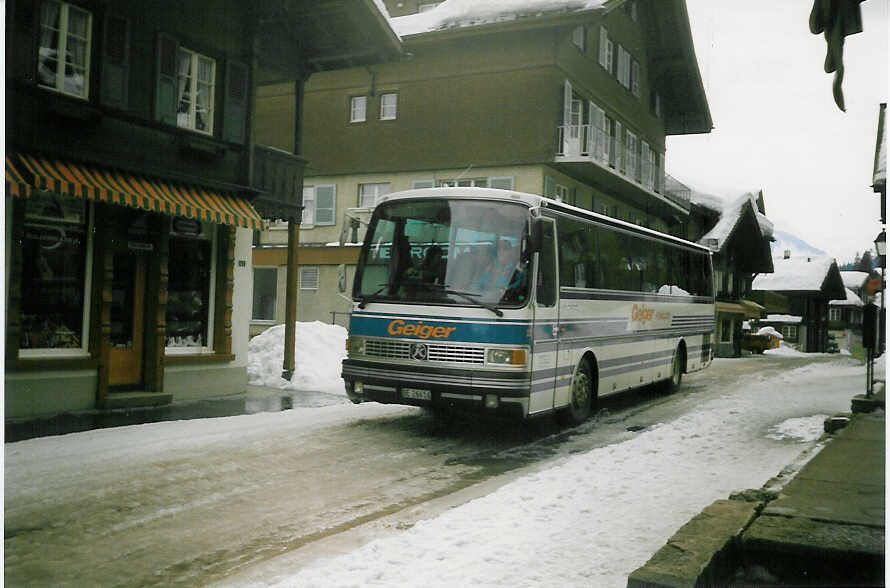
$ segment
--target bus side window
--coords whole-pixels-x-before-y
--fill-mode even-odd
[[[536,299],[538,304],[542,306],[552,306],[556,305],[557,278],[556,271],[557,265],[554,223],[552,219],[541,219],[542,238],[538,261],[537,290]]]

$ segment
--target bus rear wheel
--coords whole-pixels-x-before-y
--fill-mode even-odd
[[[666,392],[670,393],[675,391],[681,386],[683,371],[683,366],[685,362],[685,354],[682,346],[678,346],[675,350],[672,358],[670,378],[665,381],[664,387]]]
[[[573,377],[570,392],[569,405],[561,411],[560,416],[562,423],[570,425],[579,425],[588,419],[593,411],[596,396],[594,376],[589,361],[581,361]]]

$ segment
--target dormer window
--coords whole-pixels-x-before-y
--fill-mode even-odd
[[[89,12],[67,3],[46,0],[41,6],[40,39],[38,54],[38,83],[42,87],[80,98],[88,99],[92,16]]]

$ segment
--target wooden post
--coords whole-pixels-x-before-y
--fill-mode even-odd
[[[288,258],[286,282],[285,334],[282,377],[288,380],[292,378],[295,368],[295,361],[294,357],[295,347],[295,336],[297,313],[298,269],[299,223],[298,219],[290,218],[288,225]]]

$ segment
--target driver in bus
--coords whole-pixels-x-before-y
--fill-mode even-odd
[[[514,246],[508,239],[498,239],[496,254],[492,255],[479,275],[476,284],[479,292],[496,292],[498,300],[507,291],[517,288],[522,284],[525,273],[524,266],[520,263],[518,247]]]

